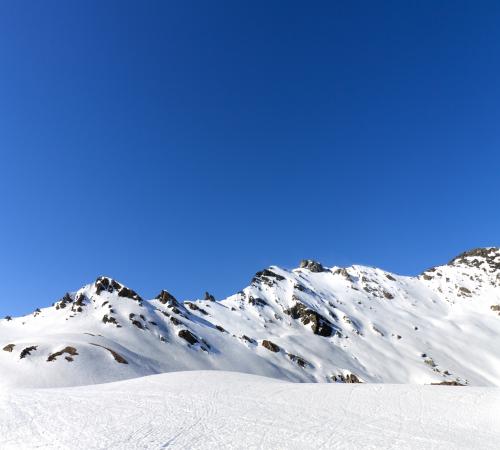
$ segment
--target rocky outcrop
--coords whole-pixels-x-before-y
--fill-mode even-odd
[[[465,386],[465,385],[457,381],[443,381],[441,382],[434,382],[430,384],[433,385],[439,385],[456,386]]]
[[[489,247],[485,248],[477,248],[464,252],[453,259],[447,264],[454,266],[461,265],[469,267],[474,267],[489,271],[489,272],[500,271],[500,248],[494,247]]]
[[[37,350],[37,346],[30,346],[23,349],[20,354],[20,359],[24,359],[27,356],[31,355],[32,352]]]
[[[209,292],[205,292],[204,296],[204,300],[206,301],[210,301],[215,302],[215,297],[211,294]]]
[[[3,346],[3,351],[10,352],[12,352],[15,346],[15,344],[9,344],[4,347]]]
[[[61,298],[58,302],[57,301],[54,305],[57,310],[66,308],[67,305],[72,303],[73,301],[73,299],[69,293],[67,293],[63,296],[62,300]]]
[[[97,279],[95,283],[96,292],[99,296],[104,290],[110,293],[117,292],[118,296],[132,299],[137,301],[142,302],[142,298],[133,290],[110,278],[101,276]]]
[[[122,356],[115,351],[107,347],[103,346],[99,344],[94,343],[90,343],[90,344],[104,349],[108,351],[113,357],[115,361],[121,364],[128,364],[128,361]]]
[[[307,259],[305,259],[300,262],[300,268],[308,269],[309,271],[317,273],[322,272],[325,270],[321,263],[318,262],[313,260]]]
[[[47,362],[55,361],[59,355],[60,356],[61,356],[66,353],[68,356],[65,357],[66,361],[71,362],[73,361],[73,356],[79,355],[78,354],[77,350],[73,347],[69,346],[66,347],[60,351],[53,353],[48,356]]]
[[[311,366],[311,364],[307,361],[301,357],[290,353],[287,354],[287,355],[290,359],[291,360],[301,367],[303,368],[307,366]]]
[[[280,351],[281,349],[278,345],[269,340],[263,340],[261,344],[262,346],[272,352],[276,353]]]
[[[155,298],[160,301],[160,303],[169,305],[174,306],[179,306],[179,302],[177,300],[172,294],[165,290],[162,290]]]
[[[267,303],[266,301],[262,299],[257,297],[249,296],[248,301],[251,305],[256,306],[262,307],[267,305]]]
[[[204,315],[208,315],[208,312],[194,303],[190,302],[185,302],[184,304],[188,306],[188,308],[195,311],[199,311],[200,313]]]
[[[187,341],[190,345],[194,345],[200,342],[198,338],[190,331],[186,329],[183,329],[178,332],[178,336]]]
[[[313,333],[321,336],[328,337],[334,333],[334,329],[331,323],[327,319],[317,312],[307,307],[300,302],[296,302],[295,305],[290,308],[283,311],[294,319],[300,319],[303,324],[306,325],[311,324],[311,328]]]
[[[265,284],[269,286],[273,286],[277,281],[282,281],[286,278],[268,269],[265,269],[256,273],[252,280],[252,284],[257,284],[261,283]]]
[[[247,342],[251,344],[257,344],[257,341],[256,340],[252,338],[247,336],[248,335],[242,335],[241,338]]]
[[[333,375],[331,378],[333,382],[342,383],[361,383],[360,379],[354,374],[350,373],[346,375],[341,374],[337,375]]]

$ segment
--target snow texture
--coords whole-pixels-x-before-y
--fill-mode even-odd
[[[70,388],[0,390],[0,449],[121,449],[154,448],[219,449],[223,448],[356,449],[497,449],[500,441],[500,390],[496,388],[402,385],[293,383],[245,374],[217,371],[193,371],[156,375],[107,384]]]

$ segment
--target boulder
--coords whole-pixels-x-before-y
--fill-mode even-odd
[[[195,345],[193,344],[199,343],[199,339],[192,333],[188,330],[187,329],[183,329],[178,332],[178,336],[187,341],[190,345]]]
[[[270,351],[276,353],[280,351],[281,350],[279,346],[271,341],[267,340],[263,340],[261,345]]]

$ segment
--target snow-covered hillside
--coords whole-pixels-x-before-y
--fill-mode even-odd
[[[360,266],[326,268],[314,261],[304,260],[299,268],[288,270],[273,266],[257,273],[247,288],[225,299],[216,301],[208,294],[205,299],[181,302],[164,290],[153,300],[144,300],[135,292],[117,281],[103,277],[75,292],[67,294],[53,305],[23,317],[0,320],[0,386],[29,387],[62,387],[107,382],[172,371],[211,369],[243,372],[286,380],[303,382],[432,383],[466,384],[477,386],[500,386],[500,248],[484,248],[464,253],[448,264],[430,269],[417,277],[400,276],[380,269]]]
[[[193,371],[157,375],[107,384],[72,388],[0,390],[0,449],[117,449],[154,448],[219,449],[223,448],[302,449],[334,448],[351,449],[371,448],[390,449],[497,449],[500,441],[500,392],[498,388],[397,385],[339,384],[335,385],[292,383],[251,375],[223,372],[203,372]]]

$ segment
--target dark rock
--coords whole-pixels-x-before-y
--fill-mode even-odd
[[[105,314],[102,319],[102,322],[105,323],[111,323],[117,325],[118,325],[118,322],[117,322],[115,317],[111,316],[109,316],[106,314]]]
[[[3,349],[3,351],[10,352],[12,352],[15,346],[15,344],[10,344],[6,345]]]
[[[325,270],[322,265],[322,264],[318,262],[313,260],[305,259],[300,262],[300,268],[304,268],[317,273],[322,272]]]
[[[472,292],[467,288],[463,287],[460,287],[459,290],[459,294],[460,294],[465,297],[470,297],[472,296]]]
[[[9,315],[8,315],[3,318],[7,321],[11,321],[12,319],[13,318]]]
[[[140,322],[136,320],[132,320],[132,324],[136,326],[136,327],[140,329],[144,329],[144,328],[141,322]]]
[[[199,341],[197,337],[187,329],[183,329],[178,332],[178,336],[187,341],[190,345],[195,345],[193,344],[199,343]]]
[[[77,351],[74,347],[68,346],[62,350],[49,355],[47,362],[56,361],[57,357],[62,355],[65,353],[72,356],[78,355]],[[66,358],[69,362],[73,361],[73,358],[68,359],[66,356]]]
[[[215,301],[215,297],[211,294],[209,292],[205,292],[204,296],[204,300],[209,301]]]
[[[94,343],[89,343],[92,345],[103,348],[104,349],[111,353],[116,362],[123,364],[128,364],[128,363],[125,358],[113,350],[107,347]]]
[[[267,340],[263,340],[261,345],[272,352],[278,352],[281,350],[280,347],[271,341]]]
[[[20,359],[24,359],[27,356],[32,354],[30,353],[37,350],[37,346],[31,346],[23,349],[20,354]]]
[[[218,325],[216,325],[215,328],[221,332],[226,332],[226,331],[222,326]]]
[[[130,298],[137,301],[142,301],[142,298],[134,291],[126,287],[122,287],[118,292],[118,296],[128,298]]]
[[[254,298],[253,296],[249,296],[248,302],[252,305],[262,307],[267,305],[267,302],[264,300],[260,298]]]
[[[185,302],[185,305],[189,305],[187,306],[192,310],[198,311],[202,313],[204,315],[208,315],[208,313],[203,309],[199,307],[195,304],[190,302]]]
[[[246,341],[252,344],[257,344],[257,341],[255,339],[251,338],[246,335],[242,335],[241,338]]]
[[[296,355],[288,353],[287,355],[290,359],[296,363],[301,367],[305,367],[311,364],[304,359]]]
[[[434,382],[430,384],[433,385],[440,385],[457,386],[465,386],[465,385],[457,381],[443,381],[441,382]]]
[[[344,376],[343,374],[337,375],[332,376],[332,381],[340,383],[361,383],[361,382],[358,377],[354,374],[351,373]]]
[[[110,293],[117,292],[119,297],[129,298],[137,301],[142,303],[142,298],[134,291],[128,288],[114,280],[110,278],[106,277],[98,277],[95,283],[96,293],[99,295],[101,292],[106,291]]]
[[[170,316],[170,321],[175,325],[182,325],[182,322],[175,317],[173,315],[171,318]]]
[[[313,333],[322,336],[327,337],[331,336],[334,332],[333,328],[331,324],[327,319],[317,312],[307,307],[303,304],[298,301],[294,306],[284,311],[285,313],[289,315],[294,319],[300,319],[304,325],[312,324],[312,329]]]
[[[167,291],[166,290],[162,290],[156,297],[162,304],[167,304],[173,306],[178,306],[179,304],[175,297]]]
[[[263,271],[260,271],[256,273],[252,280],[252,283],[263,283],[269,286],[272,286],[277,281],[282,281],[286,278],[268,269],[264,269]]]

